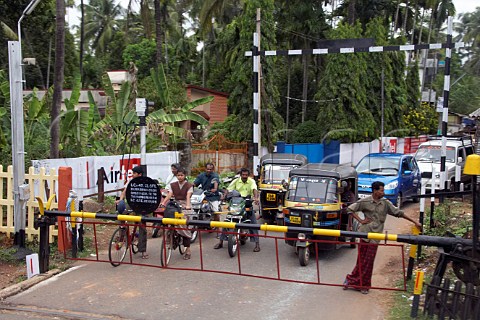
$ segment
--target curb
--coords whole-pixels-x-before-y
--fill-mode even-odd
[[[62,272],[60,269],[52,269],[45,273],[37,275],[31,278],[16,284],[10,286],[1,290],[0,291],[0,301],[2,301],[9,297],[17,294],[23,291],[28,289],[33,286]]]

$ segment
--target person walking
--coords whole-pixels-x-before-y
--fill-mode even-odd
[[[391,215],[399,218],[403,218],[415,224],[420,229],[422,228],[421,224],[405,214],[404,212],[396,207],[388,200],[384,198],[384,183],[379,181],[372,182],[372,195],[359,200],[348,207],[347,212],[353,216],[360,223],[359,232],[365,232],[382,233],[387,215]],[[359,290],[364,294],[368,294],[371,281],[374,263],[378,247],[378,240],[368,239],[360,239],[357,261],[352,273],[347,275],[343,285],[344,290],[351,288]],[[357,215],[361,211],[364,215],[363,219]]]

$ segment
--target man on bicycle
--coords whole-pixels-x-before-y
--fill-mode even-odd
[[[199,175],[197,177],[193,183],[195,187],[201,186],[204,191],[210,191],[210,194],[206,195],[204,199],[208,200],[211,205],[214,212],[218,212],[220,203],[220,194],[218,190],[220,179],[218,174],[214,172],[214,167],[213,163],[207,163],[205,166],[205,172],[203,172]],[[219,222],[219,215],[214,213],[214,220]]]
[[[123,214],[126,209],[125,199],[127,187],[131,180],[137,177],[143,176],[143,170],[141,166],[137,166],[132,169],[132,179],[128,181],[123,190],[119,198],[116,202],[117,206],[117,210],[119,214]],[[149,255],[146,253],[147,241],[147,233],[146,228],[144,224],[139,224],[138,245],[138,249],[141,253],[142,259],[148,259]]]
[[[162,202],[161,205],[166,206],[172,195],[176,201],[186,210],[191,210],[191,204],[190,200],[193,193],[193,184],[189,183],[186,179],[186,173],[185,169],[179,167],[177,170],[177,174],[176,176],[178,181],[171,183],[170,186],[169,191],[166,197]],[[191,238],[191,232],[187,229],[180,229],[176,231],[183,237],[183,244],[186,248],[185,253],[183,259],[187,260],[191,258],[191,252],[190,248]]]
[[[256,183],[254,179],[249,177],[250,173],[249,169],[243,167],[240,171],[240,177],[233,180],[227,188],[228,191],[232,191],[235,190],[239,192],[242,197],[253,197],[255,204],[258,205],[259,201],[259,196]],[[258,232],[258,230],[251,229],[250,233],[255,235],[250,239],[256,243],[255,247],[253,251],[258,253],[260,250]],[[223,232],[220,237],[220,241],[214,246],[214,249],[218,249],[223,247],[223,241],[227,240],[227,236]],[[253,210],[251,211],[250,224],[257,224],[256,215]]]

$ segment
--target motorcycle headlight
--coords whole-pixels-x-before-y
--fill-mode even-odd
[[[229,212],[230,210],[230,214],[237,215],[241,213],[241,207],[233,206],[235,207],[230,207]]]
[[[398,181],[394,181],[390,183],[386,185],[385,185],[384,189],[386,190],[390,190],[394,189],[398,187]]]

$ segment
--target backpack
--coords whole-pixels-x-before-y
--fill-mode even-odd
[[[166,204],[164,212],[164,218],[175,218],[175,212],[177,212],[181,213],[182,211],[182,210],[179,204],[175,201],[170,201]]]

